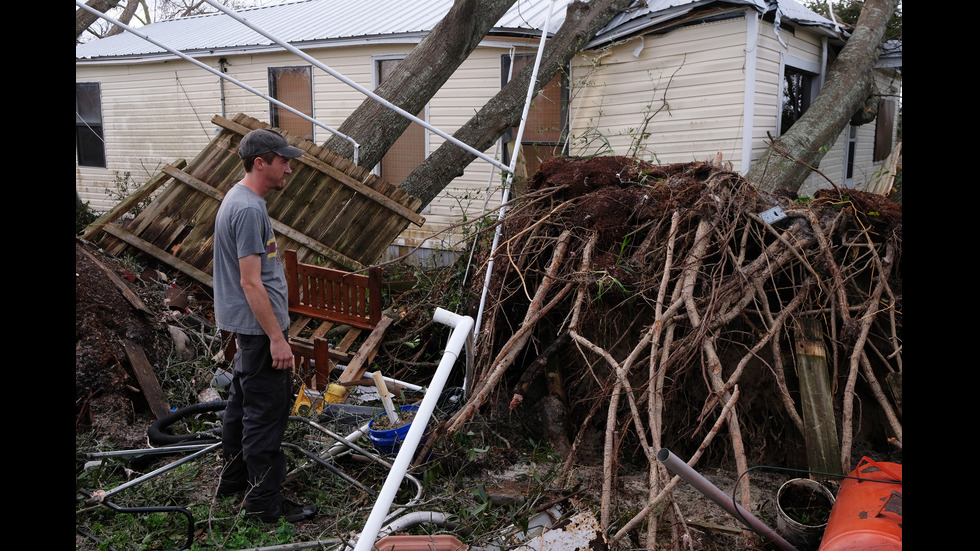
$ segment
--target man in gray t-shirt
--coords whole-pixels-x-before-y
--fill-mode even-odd
[[[267,193],[284,188],[286,177],[291,173],[290,160],[302,155],[303,151],[288,144],[284,137],[272,130],[260,129],[247,133],[238,147],[247,175],[225,195],[215,220],[213,276],[216,321],[220,329],[236,334],[238,348],[233,360],[233,376],[222,428],[223,454],[225,465],[217,491],[220,498],[245,492],[245,510],[264,521],[274,523],[283,517],[288,523],[305,520],[317,514],[316,506],[302,506],[283,497],[282,488],[286,472],[285,457],[281,448],[291,400],[291,371],[293,359],[286,332],[289,323],[286,282],[265,200]]]

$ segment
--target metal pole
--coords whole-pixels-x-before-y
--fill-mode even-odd
[[[679,476],[721,507],[738,520],[743,521],[755,532],[769,539],[782,551],[799,551],[772,529],[757,519],[750,513],[738,504],[729,496],[723,492],[685,463],[675,456],[668,449],[664,448],[657,453],[657,459],[671,471]]]
[[[542,34],[534,64],[519,128],[515,143],[515,150],[511,159],[511,166],[506,169],[508,174],[501,201],[502,205],[498,212],[498,221],[502,219],[506,211],[506,204],[509,198],[509,193],[520,150],[520,146],[527,120],[527,116],[534,94],[534,90],[548,32],[550,28],[551,19],[554,8],[554,0],[551,0],[551,4]],[[499,224],[496,229],[487,266],[484,285],[474,329],[474,339],[478,338],[490,280],[494,263],[494,254],[497,248],[502,228]]]
[[[95,497],[89,499],[88,502],[93,503],[100,502],[112,495],[120,492],[125,489],[138,485],[144,481],[159,475],[172,469],[178,466],[193,460],[221,446],[221,442],[217,442],[199,451],[149,473],[125,483],[114,489],[104,492],[100,492],[96,493]]]

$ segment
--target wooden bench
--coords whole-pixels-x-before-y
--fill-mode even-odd
[[[288,287],[288,307],[293,320],[288,331],[290,344],[296,359],[294,369],[298,377],[309,388],[323,391],[329,385],[331,372],[338,363],[347,365],[336,382],[347,385],[362,382],[364,372],[374,359],[384,334],[392,320],[382,314],[381,283],[381,270],[377,267],[369,268],[366,274],[352,273],[298,262],[296,250],[287,250],[284,254],[284,265]],[[336,347],[331,347],[325,337],[330,330],[340,326],[348,326],[346,332]],[[355,352],[352,348],[364,332],[370,332]]]

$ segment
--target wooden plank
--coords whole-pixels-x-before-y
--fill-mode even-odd
[[[296,241],[302,243],[309,248],[339,263],[352,269],[362,269],[363,265],[330,248],[298,231],[288,225],[272,218],[273,225],[276,231],[291,238]],[[184,172],[171,167],[164,167],[168,175],[198,191],[220,202],[225,194],[219,191],[206,182]]]
[[[297,338],[300,333],[305,329],[306,325],[310,322],[312,318],[308,316],[299,316],[296,320],[292,322],[288,330],[288,334],[289,338]]]
[[[376,327],[361,346],[357,353],[341,374],[338,381],[341,384],[361,379],[366,369],[370,364],[377,352],[377,350],[381,343],[385,332],[393,320],[388,317],[383,317]]]
[[[360,270],[364,268],[363,264],[356,260],[346,256],[333,249],[327,247],[315,240],[277,220],[273,219],[272,223],[275,230],[308,248],[351,270]]]
[[[315,340],[319,338],[324,338],[326,335],[335,325],[333,322],[325,320],[313,331],[312,335],[312,339]]]
[[[328,175],[357,192],[385,207],[402,217],[407,219],[420,227],[425,223],[425,219],[412,210],[391,199],[387,196],[374,190],[363,183],[353,178],[342,171],[310,154],[305,154],[297,159],[308,166]],[[252,129],[216,115],[211,121],[215,124],[244,135]]]
[[[85,229],[81,238],[89,240],[107,225],[113,223],[140,202],[147,198],[161,186],[167,182],[169,178],[165,173],[161,173],[142,186],[135,192],[127,197]],[[180,167],[186,166],[186,161],[182,160],[177,160],[175,164]]]
[[[112,226],[107,226],[106,231],[116,237],[156,258],[161,261],[177,269],[209,287],[213,287],[213,280],[212,276],[179,259],[168,253],[118,227]]]
[[[338,350],[342,352],[348,352],[353,344],[363,331],[359,328],[351,328],[345,335],[341,341],[336,348]]]
[[[384,195],[346,176],[340,171],[316,158],[303,158],[304,162],[310,166],[334,178],[363,195],[380,204],[395,213],[420,227],[424,225],[425,218]]]
[[[809,470],[815,472],[838,474],[843,474],[833,403],[833,396],[827,364],[826,349],[824,345],[822,328],[819,320],[811,319],[801,319],[796,322],[795,330],[797,365],[801,397],[801,405]]]
[[[175,167],[169,165],[161,169],[164,173],[185,184],[197,191],[206,195],[219,202],[224,198],[224,194],[208,183],[193,176]]]
[[[139,297],[125,282],[87,250],[81,246],[80,251],[103,271],[112,282],[118,287],[125,298],[138,310],[152,316],[154,314]]]
[[[170,414],[170,408],[157,378],[141,346],[134,342],[127,339],[121,339],[131,365],[151,409],[157,419]]]

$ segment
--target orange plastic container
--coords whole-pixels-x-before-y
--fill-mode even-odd
[[[818,551],[893,551],[902,549],[902,464],[875,462],[865,457],[843,482],[839,491]]]

